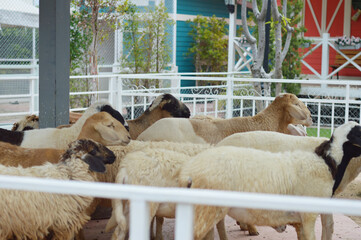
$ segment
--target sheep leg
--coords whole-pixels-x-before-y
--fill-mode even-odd
[[[303,228],[301,224],[293,224],[293,225],[295,228],[297,235],[297,239],[300,240],[305,240],[305,238]]]
[[[223,219],[224,219],[229,209],[229,208],[224,207],[204,206],[196,206],[194,211],[195,215],[194,228],[194,240],[200,240],[204,238],[214,226],[217,223]]]
[[[250,236],[255,236],[259,235],[259,233],[254,225],[251,225],[239,222],[240,221],[235,222],[241,227],[239,228],[243,231],[247,231],[248,230]]]
[[[331,214],[321,214],[322,232],[321,240],[332,240],[332,236],[334,229],[333,215]]]
[[[203,239],[204,240],[214,240],[214,228],[212,228],[206,235]]]
[[[154,218],[156,219],[156,231],[155,240],[163,240],[162,229],[163,224],[164,222],[164,218],[162,217],[158,217]]]
[[[225,219],[222,219],[222,220],[218,222],[216,226],[217,226],[217,229],[219,237],[220,240],[228,240],[226,232],[225,223]]]
[[[315,232],[314,230],[316,219],[318,215],[319,214],[305,213],[303,214],[301,214],[301,218],[304,235],[306,240],[315,240]]]
[[[80,231],[76,234],[74,239],[77,240],[85,240],[84,233],[84,229],[82,228],[83,229],[79,230]]]

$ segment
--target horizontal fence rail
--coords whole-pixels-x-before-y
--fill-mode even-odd
[[[52,193],[57,194],[68,194],[117,199],[127,199],[131,201],[130,220],[130,238],[137,240],[149,239],[149,222],[144,222],[144,219],[149,219],[148,206],[148,202],[168,202],[177,204],[176,219],[175,239],[184,239],[183,236],[191,236],[192,234],[184,231],[192,231],[193,214],[188,214],[193,212],[193,205],[206,205],[273,210],[325,213],[333,214],[337,213],[357,216],[361,216],[361,202],[353,200],[330,199],[310,197],[290,196],[255,193],[237,192],[232,192],[213,190],[170,188],[122,185],[109,183],[100,183],[58,180],[23,177],[8,176],[0,175],[0,185],[2,189],[21,190]],[[142,222],[146,224],[138,224]]]
[[[361,116],[361,82],[357,81],[343,80],[300,80],[278,79],[253,79],[246,73],[164,73],[160,74],[107,74],[87,76],[70,76],[72,90],[70,94],[70,107],[72,111],[83,111],[96,99],[108,101],[128,119],[134,119],[141,115],[156,97],[163,93],[170,93],[181,100],[189,107],[192,116],[199,115],[207,115],[215,117],[226,118],[241,116],[252,116],[261,111],[257,107],[260,102],[264,102],[266,107],[274,99],[266,89],[261,93],[256,91],[254,85],[259,84],[301,84],[301,91],[298,96],[310,109],[314,122],[313,126],[308,128],[309,135],[316,136],[330,136],[334,128],[350,120],[360,122]],[[13,123],[23,115],[32,114],[38,114],[38,77],[33,75],[29,76],[0,76],[0,124],[9,129]],[[86,88],[83,86],[96,86]]]

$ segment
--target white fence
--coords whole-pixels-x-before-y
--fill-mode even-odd
[[[97,99],[106,99],[130,118],[134,118],[140,114],[137,110],[145,110],[156,96],[165,92],[170,93],[179,98],[188,105],[193,115],[202,114],[220,117],[244,116],[253,115],[258,112],[256,108],[257,101],[271,102],[274,97],[265,97],[254,91],[253,83],[265,82],[280,83],[298,83],[302,84],[301,100],[307,104],[313,114],[317,136],[322,135],[322,129],[326,128],[331,132],[334,127],[349,120],[355,120],[360,122],[361,94],[359,90],[361,83],[354,81],[285,80],[250,79],[239,75],[212,74],[212,77],[192,74],[130,75],[72,76],[72,80],[83,80],[90,81],[99,80],[99,87],[98,91],[71,92],[71,96],[78,97],[74,102],[73,110],[84,110],[86,102],[79,101],[79,96],[95,95]],[[130,239],[149,239],[148,202],[177,202],[175,240],[192,239],[193,205],[198,204],[293,211],[329,213],[341,213],[351,215],[361,215],[361,203],[358,201],[285,196],[250,193],[242,193],[184,189],[175,189],[119,185],[111,184],[62,181],[14,177],[10,176],[0,176],[0,184],[1,188],[49,192],[54,193],[87,195],[97,197],[130,199],[131,203],[130,218]],[[6,118],[33,113],[37,113],[38,98],[37,87],[37,77],[6,77],[2,76],[0,81],[28,81],[28,92],[13,94],[10,90],[0,94],[1,103],[17,102],[16,106],[24,104],[27,108],[23,111],[16,109],[12,112],[0,112],[0,118]],[[147,89],[134,87],[133,82],[142,80],[144,84],[145,79],[152,80],[151,85],[160,87]],[[194,87],[184,86],[188,81],[195,81],[198,86]]]
[[[198,114],[211,115],[217,117],[228,118],[236,116],[253,116],[259,111],[256,107],[259,101],[263,101],[267,104],[275,98],[266,93],[269,89],[264,90],[263,94],[256,92],[253,86],[256,83],[266,82],[287,84],[292,83],[302,84],[302,88],[299,97],[310,109],[315,124],[308,129],[309,134],[315,136],[329,136],[334,127],[350,120],[360,122],[361,116],[361,93],[360,89],[361,85],[360,81],[332,80],[312,80],[252,79],[247,75],[220,73],[197,74],[193,73],[171,73],[169,74],[110,75],[88,76],[71,76],[71,82],[83,86],[95,82],[98,87],[96,91],[90,91],[86,89],[76,88],[71,90],[71,110],[76,111],[84,110],[90,103],[90,96],[93,95],[95,99],[105,99],[111,102],[114,107],[123,113],[126,119],[132,119],[138,117],[150,104],[155,97],[162,93],[170,93],[182,100],[190,108],[192,116]],[[38,113],[38,80],[36,76],[0,76],[0,85],[5,82],[27,81],[26,87],[20,91],[16,84],[12,87],[6,84],[0,88],[0,122],[7,128],[22,115]],[[136,87],[140,84],[150,87]],[[192,84],[197,86],[187,86]]]
[[[360,201],[351,200],[329,199],[309,197],[300,197],[253,193],[237,192],[231,192],[211,190],[182,189],[174,188],[162,188],[122,185],[106,183],[97,183],[70,181],[63,181],[47,179],[46,181],[36,178],[5,176],[0,176],[0,187],[6,189],[25,190],[64,194],[73,194],[105,198],[110,198],[129,199],[131,203],[130,206],[130,239],[139,240],[144,240],[149,239],[149,202],[168,202],[177,204],[176,211],[175,240],[192,240],[193,210],[193,204],[248,208],[291,211],[306,212],[330,213],[332,214],[339,213],[357,216],[361,216],[361,205]]]

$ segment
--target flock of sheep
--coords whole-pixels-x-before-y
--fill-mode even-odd
[[[186,105],[169,94],[164,94],[157,97],[145,112],[137,119],[125,121],[121,114],[105,102],[98,102],[89,107],[72,125],[55,128],[38,129],[38,117],[30,116],[15,124],[12,131],[0,129],[0,174],[83,181],[96,181],[120,184],[209,189],[320,197],[332,197],[342,191],[361,172],[361,125],[354,122],[345,123],[337,128],[330,139],[324,138],[307,137],[301,125],[308,126],[312,124],[311,114],[305,105],[293,94],[281,94],[264,110],[252,117],[235,117],[228,120],[201,116],[190,118],[190,112]],[[112,206],[112,215],[106,227],[107,231],[114,230],[112,239],[127,239],[129,230],[129,201],[125,199],[108,200],[88,197],[0,189],[0,224],[0,239],[84,239],[82,228],[98,206]],[[258,210],[208,206],[195,206],[194,239],[213,239],[213,229],[216,225],[220,240],[227,240],[224,222],[226,214],[236,220],[242,229],[248,230],[250,235],[258,235],[256,225],[270,226],[281,233],[288,224],[296,228],[298,239],[315,240],[314,227],[317,213],[308,213]],[[167,203],[150,203],[150,226],[157,225],[151,239],[163,239],[162,232],[163,218],[175,218],[175,205]],[[333,215],[321,214],[323,240],[331,240],[333,231]]]

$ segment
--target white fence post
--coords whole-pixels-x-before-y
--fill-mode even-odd
[[[237,8],[237,4],[235,0],[231,0],[230,4],[234,4],[235,8],[234,12],[229,14],[229,24],[228,55],[228,67],[227,69],[228,73],[234,71],[235,63],[235,56],[234,39],[236,35],[236,30]],[[226,118],[231,118],[233,115],[233,74],[228,74],[227,85],[227,91]]]
[[[122,114],[123,114],[123,110],[122,112],[123,107],[122,96],[123,86],[122,79],[123,78],[119,77],[117,79],[117,102],[116,107],[118,111]]]
[[[329,72],[329,48],[328,43],[330,34],[328,33],[323,33],[322,42],[322,61],[321,78],[322,80],[326,80]],[[325,87],[325,85],[322,85],[322,87]]]
[[[226,113],[226,118],[232,118],[233,116],[233,84],[233,74],[228,74],[227,85],[227,96]]]
[[[143,200],[131,200],[130,203],[130,239],[138,240],[142,240],[149,239],[149,228],[150,224],[149,217],[149,204]]]
[[[193,214],[193,205],[189,204],[177,204],[176,208],[176,212],[175,233],[175,240],[189,240],[193,239],[193,221],[194,223]]]
[[[346,92],[345,101],[346,99],[345,108],[345,123],[349,121],[349,109],[350,93],[350,86],[348,82],[346,85]]]

